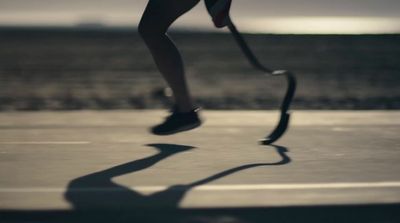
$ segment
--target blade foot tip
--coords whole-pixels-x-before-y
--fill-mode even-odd
[[[274,141],[275,143],[275,140],[268,138],[264,139],[259,140],[259,143],[262,145],[271,145]]]

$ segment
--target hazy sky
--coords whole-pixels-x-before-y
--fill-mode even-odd
[[[343,33],[400,32],[400,0],[234,0],[232,15],[237,23],[248,31],[260,32],[329,33]],[[99,22],[109,25],[136,25],[146,4],[147,0],[0,0],[0,25],[72,25],[83,22]],[[194,10],[179,20],[176,25],[178,27],[212,29],[211,25],[206,13],[203,1]]]

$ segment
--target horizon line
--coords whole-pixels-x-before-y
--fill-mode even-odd
[[[61,29],[66,30],[89,31],[130,31],[137,32],[137,25],[120,25],[92,24],[94,25],[86,24],[64,25],[47,25],[43,24],[33,25],[5,24],[0,24],[0,31],[5,29],[24,30],[42,30],[40,29],[54,30]],[[372,33],[374,32],[358,33],[342,33],[338,32],[326,33],[319,33],[303,32],[305,33],[297,32],[292,33],[290,32],[264,32],[250,31],[246,30],[241,32],[245,34],[264,35],[350,35],[400,35],[400,31],[394,32],[380,32]],[[177,27],[173,27],[169,30],[173,32],[188,33],[207,33],[216,34],[229,33],[229,30],[225,29],[198,28]]]
[[[269,33],[274,34],[396,34],[400,33],[400,18],[366,17],[258,17],[250,18],[243,17],[233,21],[241,32],[248,33],[265,34]],[[86,27],[90,28],[97,27],[112,29],[131,28],[135,28],[140,18],[133,18],[124,16],[116,17],[108,16],[91,18],[79,16],[66,17],[61,15],[60,18],[56,16],[52,19],[46,16],[27,21],[27,17],[3,18],[0,15],[0,26],[29,27]],[[200,32],[219,32],[219,30],[213,27],[211,20],[198,19],[197,17],[188,17],[178,21],[170,28],[174,30],[184,30]]]

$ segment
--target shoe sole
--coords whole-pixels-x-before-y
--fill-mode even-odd
[[[189,125],[176,129],[172,131],[167,132],[159,133],[152,132],[153,134],[161,136],[170,135],[171,135],[182,132],[191,130],[196,128],[200,126],[201,126],[202,123],[200,122],[198,123],[194,123],[196,124]]]

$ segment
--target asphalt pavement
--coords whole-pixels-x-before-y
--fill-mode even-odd
[[[357,222],[400,222],[398,214],[400,201],[400,111],[294,111],[290,129],[276,144],[269,146],[259,145],[258,141],[272,130],[277,121],[278,113],[261,111],[203,111],[202,116],[205,121],[203,126],[195,130],[171,136],[153,136],[148,131],[149,127],[161,121],[166,114],[164,111],[153,110],[131,111],[120,111],[28,112],[0,112],[0,222],[61,222],[116,221],[131,222],[135,220],[161,222],[243,222],[292,221]]]

